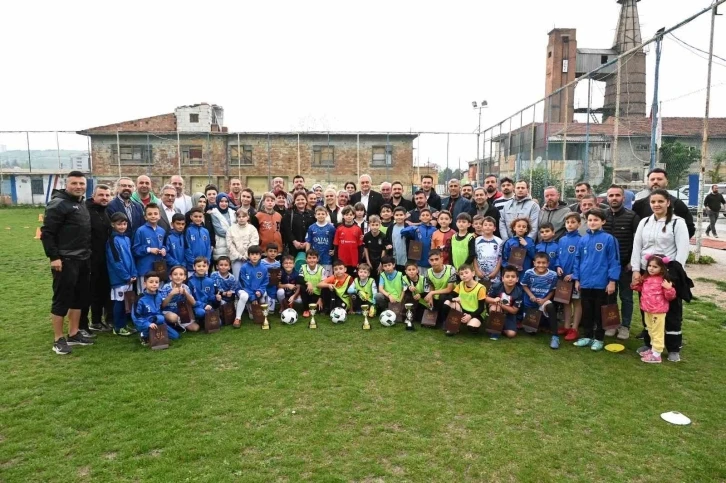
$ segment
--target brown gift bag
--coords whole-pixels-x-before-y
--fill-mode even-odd
[[[264,316],[263,311],[260,304],[256,303],[252,303],[251,305],[253,318],[253,322],[256,324],[261,325],[264,323]]]
[[[506,319],[507,314],[501,310],[496,312],[489,312],[486,323],[486,332],[492,334],[500,334],[503,330]]]
[[[221,325],[220,317],[217,311],[213,309],[205,311],[205,318],[204,327],[205,333],[210,333],[219,332]]]
[[[407,259],[415,261],[420,261],[422,256],[423,250],[423,245],[421,241],[411,240],[408,246]]]
[[[187,302],[186,301],[182,301],[177,303],[177,316],[178,314],[180,324],[188,324],[192,322],[192,313]]]
[[[152,350],[160,350],[169,348],[169,343],[168,330],[166,324],[157,324],[157,329],[149,329],[149,345]]]
[[[421,323],[421,326],[426,327],[435,327],[437,322],[438,315],[438,311],[435,311],[427,308],[424,312]]]
[[[527,253],[526,248],[522,247],[513,247],[510,252],[510,256],[507,262],[507,264],[511,265],[519,269],[523,269],[524,261]]]
[[[222,321],[223,325],[233,325],[236,315],[235,307],[233,302],[228,302],[221,305],[220,310],[220,314]]]
[[[449,333],[455,334],[459,333],[461,326],[461,320],[464,314],[462,312],[452,308],[449,311],[445,321],[445,330]]]
[[[402,302],[389,302],[388,306],[388,310],[391,310],[396,316],[396,322],[405,322],[405,310],[404,306]]]
[[[269,285],[277,287],[277,286],[280,282],[281,273],[281,269],[279,268],[272,268],[268,270],[269,280]]]
[[[168,281],[168,271],[167,264],[165,260],[161,260],[153,262],[153,271],[158,274],[161,282],[165,282]]]
[[[485,287],[487,294],[490,291],[492,284],[491,280],[489,278],[485,278],[479,281],[480,285],[481,284]]]
[[[125,313],[129,314],[133,311],[135,303],[137,299],[136,293],[133,289],[124,293]]]
[[[621,325],[619,308],[617,304],[609,304],[601,306],[601,316],[602,326],[604,330],[608,330],[617,329]]]
[[[530,308],[526,309],[522,323],[524,327],[528,327],[536,332],[539,326],[542,313],[538,308]]]
[[[572,281],[558,280],[555,290],[553,301],[558,303],[569,304],[571,300],[573,292],[574,284]]]

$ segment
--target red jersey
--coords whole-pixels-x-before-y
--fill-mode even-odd
[[[431,241],[431,249],[440,249],[442,252],[442,260],[445,265],[451,265],[451,241],[456,233],[455,230],[450,228],[447,232],[443,232],[441,229],[436,230],[432,236]]]
[[[337,227],[333,244],[338,247],[337,251],[338,259],[344,263],[346,267],[357,267],[359,260],[359,247],[363,242],[363,232],[357,224],[349,226],[342,224]]]

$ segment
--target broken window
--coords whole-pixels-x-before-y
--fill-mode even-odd
[[[229,164],[235,166],[249,166],[253,165],[253,147],[250,145],[235,145],[229,145]]]
[[[188,165],[203,164],[203,146],[182,146],[182,163]]]
[[[112,147],[112,153],[114,158],[114,162],[129,165],[146,165],[151,163],[151,147],[146,145],[120,145],[120,158],[118,154],[118,147],[115,143]]]

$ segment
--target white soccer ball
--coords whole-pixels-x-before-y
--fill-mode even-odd
[[[295,309],[291,308],[287,308],[282,312],[281,317],[281,321],[286,324],[291,325],[295,324],[298,320],[298,314]]]
[[[390,327],[394,325],[396,321],[396,314],[390,310],[386,310],[381,313],[379,318],[381,325],[386,327]]]
[[[332,322],[336,324],[340,323],[345,322],[347,314],[346,310],[344,308],[340,307],[336,307],[331,311],[330,316]]]

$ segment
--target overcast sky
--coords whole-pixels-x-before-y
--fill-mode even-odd
[[[4,1],[0,7],[1,30],[0,130],[75,130],[170,112],[178,105],[206,102],[223,105],[229,131],[301,130],[428,131],[476,132],[478,120],[470,102],[486,99],[490,107],[482,112],[482,129],[494,125],[544,95],[547,34],[553,27],[577,28],[578,47],[611,48],[620,7],[615,0],[537,0],[428,3],[396,1],[339,2],[168,2],[164,1],[70,2]],[[662,64],[661,97],[665,116],[704,116],[707,61],[670,40],[665,41]],[[708,5],[711,0],[645,0],[638,4],[644,40],[662,26],[670,27]],[[708,51],[709,15],[704,15],[675,34],[695,47]],[[446,165],[446,135],[423,135],[417,157]],[[726,116],[726,61],[713,70],[712,116]],[[449,153],[450,165],[476,157],[476,136],[451,136]],[[726,18],[717,16],[715,53],[726,59]],[[648,100],[652,99],[654,54],[648,54]],[[12,148],[14,138],[0,134],[0,143]],[[603,83],[593,91],[597,103],[605,90]],[[578,105],[586,102],[586,89],[578,89]],[[670,100],[700,90],[691,96]]]

